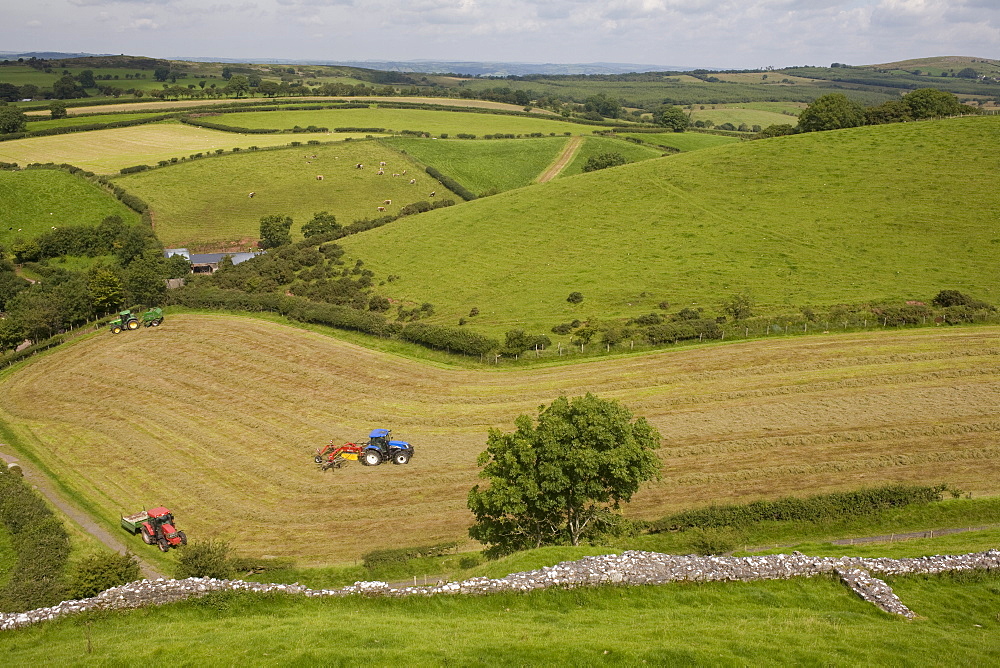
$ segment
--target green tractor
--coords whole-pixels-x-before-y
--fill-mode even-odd
[[[124,310],[119,313],[119,317],[109,323],[110,331],[116,334],[126,329],[129,330],[136,330],[139,326],[139,320],[134,316],[130,310]]]
[[[124,330],[137,330],[141,324],[146,327],[155,327],[160,325],[164,318],[162,308],[153,308],[142,314],[141,320],[134,315],[130,310],[121,311],[118,318],[110,322],[109,326],[111,332],[117,334]]]

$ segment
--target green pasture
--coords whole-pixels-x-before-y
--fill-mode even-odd
[[[332,131],[338,127],[385,128],[389,133],[407,130],[425,132],[433,135],[466,133],[480,136],[488,134],[528,134],[536,132],[562,134],[566,133],[577,134],[589,133],[595,127],[553,120],[540,116],[531,117],[484,113],[477,111],[460,112],[416,109],[395,109],[374,106],[364,109],[332,109],[289,111],[251,112],[224,114],[207,118],[215,123],[253,129],[273,128],[278,129],[291,129],[295,126],[304,127],[314,126],[327,128]]]
[[[452,324],[478,306],[477,328],[495,333],[516,327],[544,333],[557,323],[578,319],[633,317],[650,312],[662,301],[719,313],[719,302],[738,291],[750,291],[761,310],[853,303],[885,298],[928,300],[943,288],[959,289],[996,303],[1000,286],[1000,236],[995,225],[1000,196],[995,186],[1000,172],[990,148],[1000,137],[1000,117],[983,117],[869,127],[741,143],[570,178],[428,214],[344,240],[345,247],[379,275],[399,274],[386,296],[435,304],[437,322]],[[585,301],[574,306],[565,299],[571,291],[582,292]],[[447,264],[428,260],[443,254],[451,258]]]
[[[741,123],[750,126],[759,125],[763,128],[773,124],[788,124],[795,125],[798,118],[777,112],[765,110],[728,107],[721,109],[711,109],[701,110],[697,108],[689,112],[692,123],[699,120],[703,121],[710,120],[717,125],[729,122],[738,127]]]
[[[139,216],[101,188],[79,177],[60,170],[35,169],[19,171],[0,171],[0,210],[3,214],[0,230],[0,245],[6,245],[20,237],[29,238],[49,230],[54,226],[96,225],[107,216],[118,215],[128,222],[137,224]]]
[[[109,123],[134,120],[162,115],[155,113],[117,113],[113,114],[101,114],[81,116],[68,116],[62,119],[32,120],[30,116],[27,128],[28,132],[61,127],[71,127],[102,123]]]
[[[395,137],[382,140],[386,145],[406,153],[422,163],[433,167],[453,178],[476,194],[495,193],[526,186],[532,183],[562,151],[568,139],[561,136],[529,139],[472,140],[411,138]]]
[[[877,610],[830,576],[773,581],[566,589],[478,597],[450,596],[398,599],[352,597],[316,599],[276,594],[220,593],[171,605],[125,612],[101,612],[49,622],[0,635],[0,648],[10,665],[73,664],[96,665],[162,661],[179,656],[192,665],[221,666],[239,663],[305,665],[644,665],[943,665],[972,666],[993,665],[1000,648],[996,610],[1000,576],[976,572],[965,576],[893,577],[893,589],[920,617],[911,622]],[[135,638],[157,638],[163,642],[137,642]]]
[[[680,133],[673,132],[655,133],[635,133],[621,132],[619,136],[637,138],[647,143],[669,147],[684,152],[736,143],[741,141],[738,137],[689,131]]]
[[[194,161],[116,178],[115,182],[146,201],[151,208],[157,234],[167,247],[252,241],[259,238],[259,221],[262,216],[275,214],[293,217],[292,235],[298,237],[300,228],[317,212],[329,211],[345,226],[355,220],[382,216],[376,209],[384,206],[388,213],[397,213],[402,206],[419,201],[430,201],[429,192],[435,192],[438,200],[448,198],[461,201],[407,157],[375,141],[350,141],[266,151],[249,151]],[[384,176],[376,175],[380,161],[387,162]],[[365,164],[364,169],[355,169],[358,163]],[[392,205],[383,205],[384,200],[392,200]]]
[[[25,165],[31,163],[68,163],[99,174],[116,174],[122,168],[140,164],[155,165],[161,160],[186,159],[191,155],[200,152],[230,151],[234,148],[246,149],[254,145],[262,147],[287,145],[294,140],[304,144],[310,140],[328,141],[356,135],[334,135],[323,133],[309,133],[289,135],[243,135],[196,127],[176,122],[164,122],[138,126],[81,132],[0,142],[0,160]]]
[[[574,157],[557,177],[563,177],[583,173],[583,167],[589,158],[604,153],[615,152],[624,156],[628,162],[637,162],[663,156],[662,152],[647,146],[640,145],[620,139],[604,137],[586,137]]]

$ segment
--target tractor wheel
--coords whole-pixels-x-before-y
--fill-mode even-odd
[[[376,466],[382,463],[382,459],[381,455],[377,452],[373,450],[369,450],[364,453],[363,458],[363,463],[368,466]]]
[[[121,333],[122,329],[120,326],[115,326],[111,328],[111,332],[115,334]]]
[[[314,462],[317,464],[323,464],[324,459],[320,456],[318,455],[314,457]]]
[[[168,542],[165,538],[161,538],[158,542],[158,546],[161,551],[165,553],[169,551],[170,546]]]
[[[141,531],[143,541],[148,545],[152,545],[155,541],[152,535],[149,534],[144,526]]]
[[[152,320],[151,325],[154,327],[156,327],[160,325],[162,321],[162,319]]]
[[[127,328],[130,330],[134,330],[138,328],[140,323],[136,320],[130,320],[127,324]]]
[[[392,456],[392,460],[393,464],[400,465],[407,464],[409,461],[411,456],[409,452],[405,451],[396,451]]]
[[[182,531],[178,531],[178,536],[180,537],[181,541],[180,545],[187,545],[188,540],[187,542],[186,534]]]

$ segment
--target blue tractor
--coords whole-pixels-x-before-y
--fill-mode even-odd
[[[369,436],[369,442],[365,445],[359,458],[362,463],[367,466],[376,466],[385,461],[390,461],[394,464],[400,465],[408,463],[414,451],[412,446],[409,442],[390,440],[390,429],[379,428],[372,430]]]

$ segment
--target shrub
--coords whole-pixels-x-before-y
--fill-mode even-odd
[[[572,304],[577,304],[581,303],[584,299],[582,293],[574,291],[569,294],[566,301]]]
[[[730,530],[712,528],[704,529],[699,528],[691,530],[691,536],[688,544],[693,553],[703,555],[720,555],[733,550],[738,543],[736,533]]]
[[[608,152],[589,157],[582,168],[582,172],[589,172],[622,165],[628,162],[626,158],[621,153],[615,152]]]
[[[227,579],[232,577],[235,571],[233,563],[230,559],[230,548],[227,542],[211,540],[207,541],[194,541],[190,543],[180,552],[176,573],[178,579],[193,577],[206,577],[222,579]]]
[[[140,571],[138,562],[135,556],[131,553],[120,554],[115,552],[103,551],[84,559],[78,564],[71,577],[69,589],[69,594],[72,599],[81,599],[91,597],[105,590],[140,579]]]

